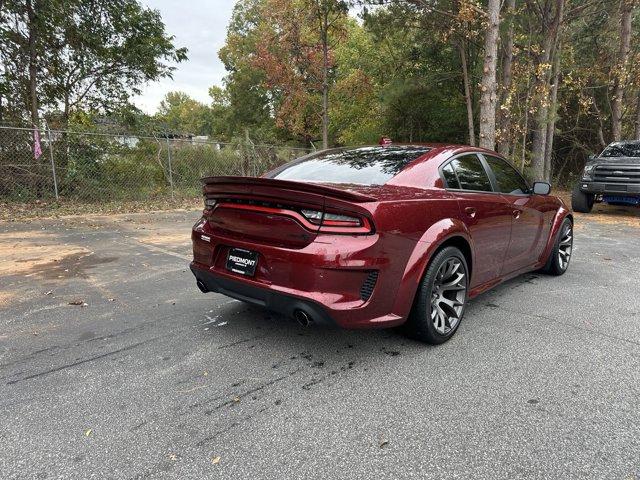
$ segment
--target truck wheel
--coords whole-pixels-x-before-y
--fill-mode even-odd
[[[579,186],[576,186],[572,193],[572,207],[574,211],[582,213],[588,213],[592,210],[594,202],[594,195],[585,193],[580,190]]]

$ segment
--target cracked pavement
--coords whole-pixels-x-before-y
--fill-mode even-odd
[[[1,224],[0,237],[0,477],[9,479],[56,478],[357,478],[564,478],[640,479],[640,231],[635,210],[624,213],[632,222],[598,212],[590,216],[577,216],[574,256],[567,275],[557,278],[531,273],[508,282],[472,301],[453,340],[435,348],[406,339],[395,331],[348,331],[308,328],[220,295],[199,293],[188,267],[190,226],[199,217],[196,211],[54,219]]]

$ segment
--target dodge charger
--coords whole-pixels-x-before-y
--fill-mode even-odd
[[[543,182],[530,183],[506,160],[495,152],[469,146],[434,144],[418,144],[329,149],[304,156],[256,178],[223,176],[203,178],[204,208],[202,217],[192,228],[193,258],[191,269],[202,292],[216,292],[290,316],[302,324],[326,324],[349,328],[381,328],[401,326],[409,336],[436,345],[447,340],[457,331],[469,300],[506,280],[536,269],[557,276],[567,271],[573,247],[573,217],[563,201],[550,194],[550,184]]]

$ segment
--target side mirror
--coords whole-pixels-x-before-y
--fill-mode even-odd
[[[549,183],[545,182],[534,182],[533,187],[533,193],[537,195],[549,195],[551,191],[551,186]]]

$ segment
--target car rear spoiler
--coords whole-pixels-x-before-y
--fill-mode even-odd
[[[234,176],[216,176],[202,178],[203,190],[205,195],[209,193],[222,194],[228,193],[230,194],[237,193],[237,186],[241,186],[245,188],[252,186],[274,188],[285,191],[314,193],[316,194],[357,203],[362,203],[376,201],[375,197],[361,193],[345,189],[331,187],[321,184],[262,178]]]

